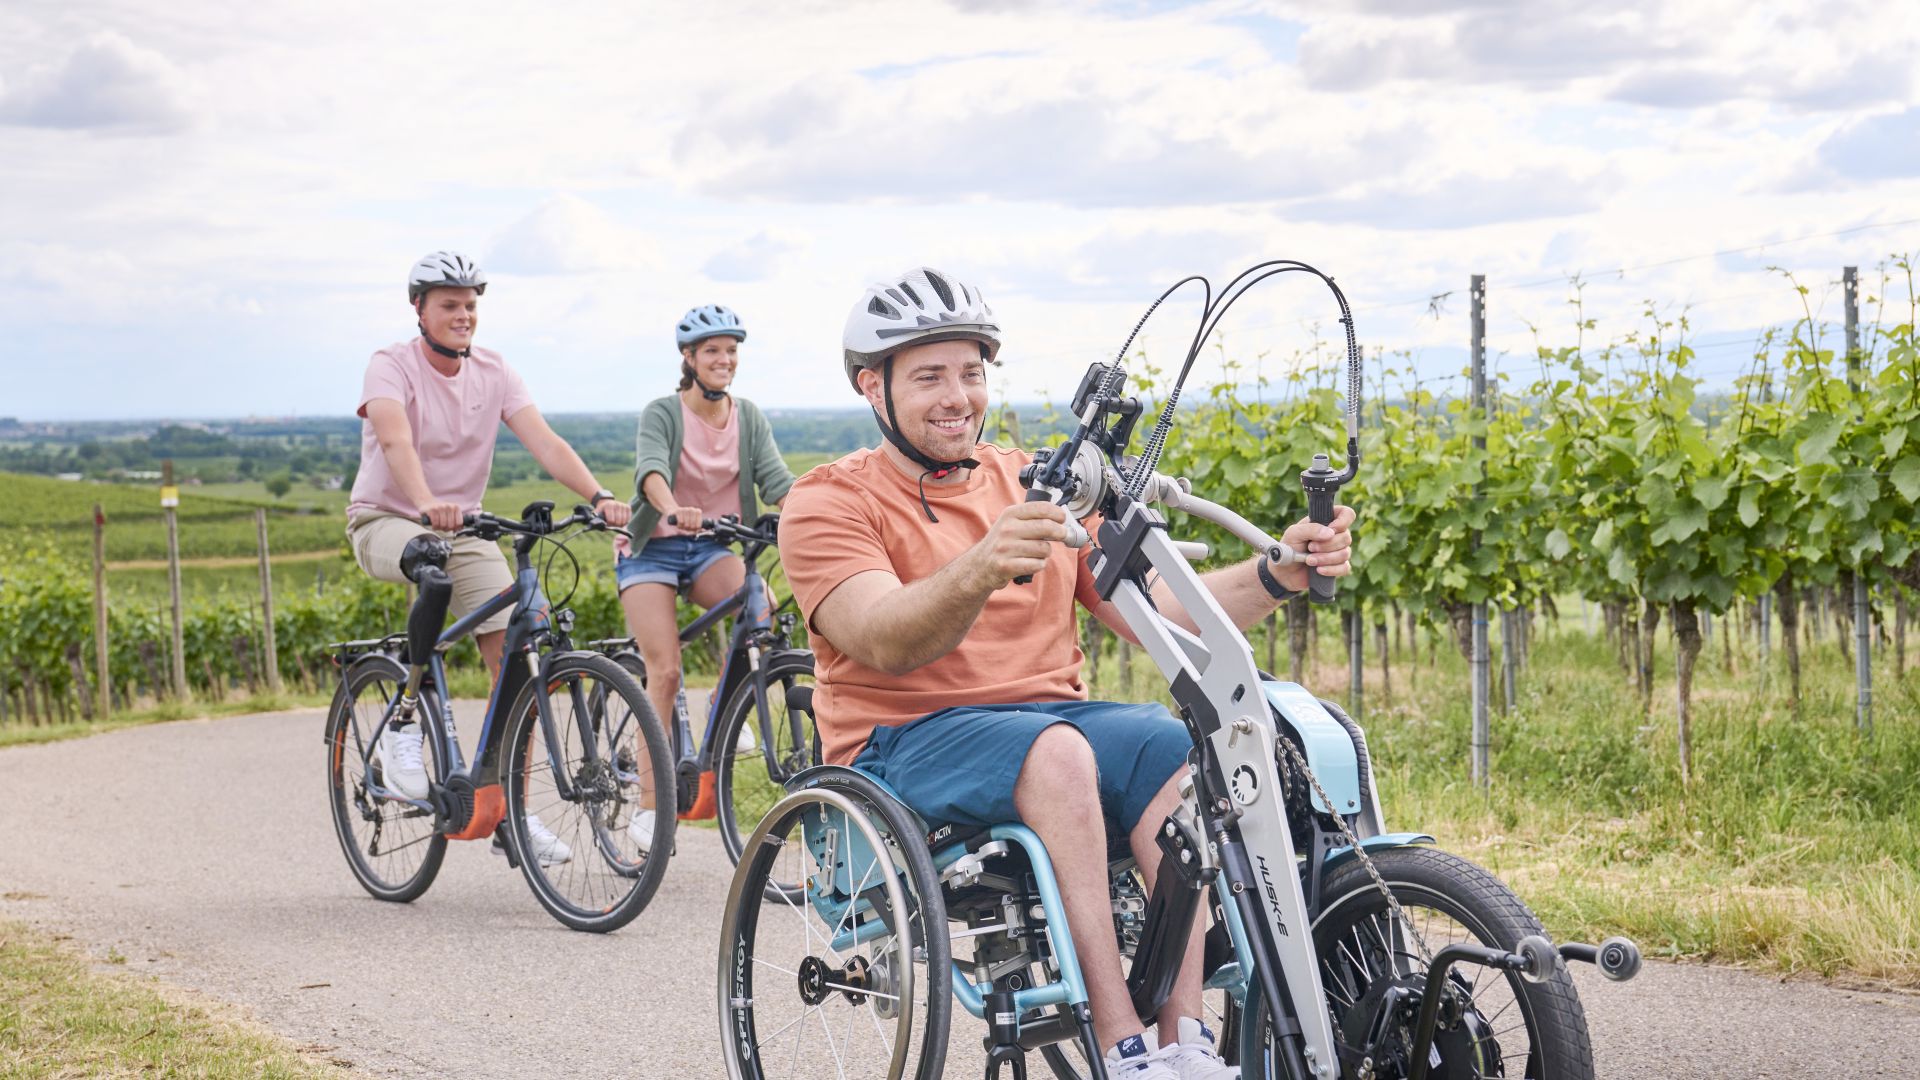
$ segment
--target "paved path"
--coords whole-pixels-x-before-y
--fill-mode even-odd
[[[333,1054],[372,1075],[474,1077],[704,1077],[722,1075],[712,1000],[718,908],[731,872],[714,833],[685,828],[672,869],[649,909],[625,931],[602,937],[570,933],[544,915],[517,874],[479,844],[454,844],[435,887],[413,905],[386,905],[367,898],[345,869],[325,805],[320,712],[308,711],[132,728],[84,740],[0,751],[0,915],[71,933],[98,954],[117,948],[129,967],[249,1007],[267,1024],[296,1041],[334,1047]],[[1621,987],[1581,975],[1602,1078],[1920,1077],[1920,996],[1845,991],[1724,970],[1651,964],[1639,980]],[[956,1056],[950,1076],[979,1076],[976,1049]],[[978,1037],[970,1022],[957,1025],[956,1048]]]

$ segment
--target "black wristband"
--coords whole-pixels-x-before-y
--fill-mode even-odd
[[[612,492],[603,488],[597,490],[590,496],[589,503],[590,506],[597,506],[600,501],[615,499],[616,497]]]
[[[1276,601],[1284,602],[1300,594],[1281,585],[1268,569],[1268,560],[1263,556],[1256,559],[1256,571],[1261,584]]]

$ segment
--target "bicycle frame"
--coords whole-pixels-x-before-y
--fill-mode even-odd
[[[515,536],[516,582],[440,632],[432,655],[424,661],[425,671],[418,700],[437,759],[447,764],[443,772],[449,787],[460,781],[467,791],[499,790],[498,736],[503,711],[531,680],[537,691],[534,696],[557,792],[563,799],[571,796],[572,786],[561,765],[564,760],[543,680],[547,659],[538,647],[542,639],[558,632],[564,646],[565,631],[556,631],[552,611],[530,559],[535,537]],[[443,657],[445,650],[497,613],[510,608],[514,611],[505,632],[501,668],[489,695],[487,709],[471,763],[464,759],[453,720]],[[388,702],[360,757],[369,792],[378,797],[403,803],[448,818],[451,809],[430,799],[411,799],[374,782],[369,762],[381,735],[402,709],[406,689],[399,687]],[[591,760],[598,750],[583,703],[576,702],[575,715],[581,729],[583,752]],[[476,806],[470,822],[454,838],[471,839],[472,824],[486,817]]]

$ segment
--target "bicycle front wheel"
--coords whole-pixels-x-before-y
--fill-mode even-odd
[[[1533,1080],[1593,1080],[1594,1066],[1587,1022],[1570,977],[1562,966],[1541,983],[1528,982],[1518,974],[1458,965],[1448,975],[1458,1008],[1435,1036],[1427,1074],[1433,1080],[1478,1080],[1497,1076]],[[1361,1050],[1378,1004],[1393,987],[1424,988],[1428,965],[1419,946],[1393,916],[1382,893],[1356,859],[1335,870],[1322,885],[1327,902],[1312,931],[1335,1033],[1351,1050]],[[1527,935],[1545,934],[1536,917],[1502,882],[1471,862],[1430,847],[1401,847],[1373,853],[1372,860],[1415,931],[1433,953],[1455,942],[1511,950]],[[1272,1051],[1271,1028],[1257,982],[1248,994],[1248,1018],[1242,1041],[1242,1075],[1249,1079],[1280,1076]],[[1397,1016],[1385,1027],[1391,1034],[1374,1048],[1376,1077],[1406,1077],[1413,1024]]]
[[[406,679],[404,668],[389,657],[373,654],[354,663],[345,671],[329,712],[326,731],[330,804],[337,837],[356,880],[376,899],[408,903],[423,894],[433,882],[444,858],[447,841],[437,830],[433,813],[400,799],[378,795],[378,764],[370,761],[375,732]],[[422,749],[429,777],[439,779],[440,770],[429,738]]]
[[[793,775],[820,762],[820,749],[811,702],[815,666],[811,654],[787,654],[764,669],[767,702],[766,731],[761,726],[752,680],[740,681],[725,703],[717,730],[714,763],[718,824],[729,859],[737,865],[746,836],[785,794],[784,782]]]
[[[536,898],[561,924],[585,932],[609,932],[625,925],[642,911],[660,884],[672,851],[675,817],[670,811],[644,815],[643,794],[670,791],[671,776],[666,739],[641,687],[615,662],[597,654],[569,653],[552,657],[544,668],[551,727],[542,722],[534,683],[525,687],[512,707],[502,784],[513,851]],[[614,747],[612,733],[618,733],[622,746]]]

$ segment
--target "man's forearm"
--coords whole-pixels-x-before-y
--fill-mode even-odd
[[[381,448],[390,473],[398,482],[405,493],[414,501],[416,512],[435,502],[437,498],[426,481],[423,466],[409,438],[382,443]]]
[[[963,641],[993,590],[979,587],[965,558],[951,563],[929,578],[890,591],[866,612],[858,651],[842,649],[861,663],[893,675],[901,675],[935,661],[952,651]]]
[[[532,451],[536,460],[553,479],[584,499],[591,497],[594,492],[601,489],[601,485],[571,446],[555,435],[550,442]]]
[[[1244,629],[1264,618],[1284,602],[1269,593],[1258,577],[1257,562],[1265,556],[1256,556],[1248,560],[1201,575],[1201,582],[1236,627]],[[1184,629],[1197,632],[1197,626],[1163,580],[1155,580],[1151,595],[1159,610]]]

